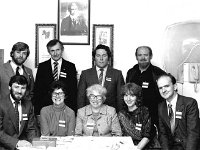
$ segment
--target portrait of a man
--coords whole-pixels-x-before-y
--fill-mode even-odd
[[[64,5],[63,7],[67,8],[62,10],[66,10],[66,12],[63,12],[67,15],[62,19],[61,24],[61,35],[68,35],[72,36],[77,35],[87,35],[88,33],[87,19],[85,18],[84,11],[85,7],[80,4],[82,3],[75,2],[71,2]]]

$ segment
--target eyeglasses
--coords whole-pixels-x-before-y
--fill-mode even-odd
[[[129,94],[125,94],[124,97],[129,97],[127,96],[133,97],[137,95]]]
[[[90,100],[96,100],[100,101],[104,98],[103,97],[102,95],[96,95],[90,94],[89,97]]]
[[[60,93],[53,92],[52,95],[53,96],[55,97],[60,96],[64,96],[64,92],[58,92]]]

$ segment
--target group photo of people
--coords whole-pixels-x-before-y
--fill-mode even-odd
[[[32,146],[32,141],[34,137],[49,136],[96,136],[130,136],[135,146],[140,150],[156,149],[173,150],[197,150],[199,145],[200,130],[199,111],[197,102],[195,99],[178,94],[177,84],[175,77],[156,66],[152,65],[151,60],[153,56],[153,50],[148,46],[139,46],[135,51],[135,56],[138,63],[128,70],[125,79],[122,74],[122,71],[114,68],[109,64],[112,54],[108,46],[100,44],[92,51],[92,56],[95,62],[93,67],[82,71],[79,81],[77,78],[77,73],[75,64],[63,58],[64,45],[59,39],[53,39],[48,42],[46,46],[47,50],[51,57],[50,59],[39,64],[36,75],[34,80],[32,69],[24,65],[30,53],[29,46],[23,42],[18,42],[14,44],[10,53],[10,60],[0,66],[0,149],[4,150],[14,150],[21,146],[26,147]]]

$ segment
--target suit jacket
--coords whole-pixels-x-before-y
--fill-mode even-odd
[[[159,136],[161,147],[166,150],[170,150],[171,148],[169,147],[173,146],[173,142],[177,142],[181,144],[186,150],[195,150],[197,149],[199,134],[199,127],[200,129],[199,120],[199,113],[198,106],[196,100],[195,100],[191,98],[178,95],[178,97],[176,105],[175,126],[174,134],[171,133],[170,124],[170,119],[169,121],[167,106],[166,101],[164,101],[160,104],[158,108],[159,120]]]
[[[4,97],[10,93],[8,86],[9,88],[9,82],[11,77],[15,75],[15,73],[12,68],[10,64],[10,61],[7,61],[9,62],[3,64],[3,65],[0,66],[0,97]],[[31,100],[33,96],[34,83],[34,79],[33,74],[31,69],[23,65],[22,68],[23,66],[23,74],[26,78],[28,82],[28,89],[26,93],[26,99]]]
[[[104,86],[107,90],[107,92],[105,104],[106,104],[113,107],[117,110],[117,113],[121,108],[122,110],[122,105],[123,101],[121,99],[120,93],[122,85],[124,85],[124,79],[121,71],[108,66],[105,78]],[[79,82],[78,86],[77,103],[78,108],[84,107],[85,106],[89,104],[89,101],[86,96],[86,89],[90,86],[94,84],[98,84],[99,83],[97,74],[96,67],[94,67],[87,70],[82,71]]]
[[[22,110],[22,116],[21,125],[19,133],[17,132],[16,117],[15,111],[12,103],[10,99],[10,95],[5,96],[7,97],[1,98],[0,103],[0,149],[2,150],[7,149],[11,150],[15,149],[18,140],[26,140],[30,142],[32,142],[32,140],[35,136],[36,134],[34,124],[34,116],[33,107],[31,101],[26,100],[22,100],[21,102]]]
[[[61,35],[87,35],[88,31],[88,29],[84,18],[80,16],[77,19],[76,23],[73,23],[73,22],[70,16],[68,16],[62,20],[61,25]]]
[[[115,108],[111,107],[107,105],[102,105],[102,107],[100,111],[100,113],[97,119],[97,122],[95,123],[95,120],[92,114],[92,109],[90,105],[88,105],[84,107],[79,109],[77,114],[76,123],[75,133],[76,135],[91,136],[93,135],[94,127],[95,124],[98,126],[96,126],[99,134],[99,136],[121,136],[122,134],[121,128],[120,125]]]
[[[36,75],[35,85],[34,90],[34,95],[33,102],[36,116],[37,115],[41,114],[40,113],[41,108],[45,106],[52,105],[53,103],[51,97],[48,92],[51,84],[54,81],[52,68],[51,63],[51,59],[48,60],[39,64],[38,69]],[[64,83],[67,89],[67,99],[65,100],[65,104],[75,111],[76,111],[77,85],[76,69],[74,64],[70,62],[63,59],[62,62],[61,68],[61,72],[64,72],[62,73],[67,75],[65,76],[60,76],[59,79],[61,81]]]

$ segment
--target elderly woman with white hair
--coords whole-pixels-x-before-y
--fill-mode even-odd
[[[117,115],[115,108],[112,107],[104,104],[103,105],[104,101],[105,103],[107,90],[102,86],[98,84],[95,84],[87,88],[86,93],[87,91],[87,96],[89,100],[90,104],[82,108],[78,109],[76,121],[75,135],[82,136],[121,136],[122,134],[121,129]]]

